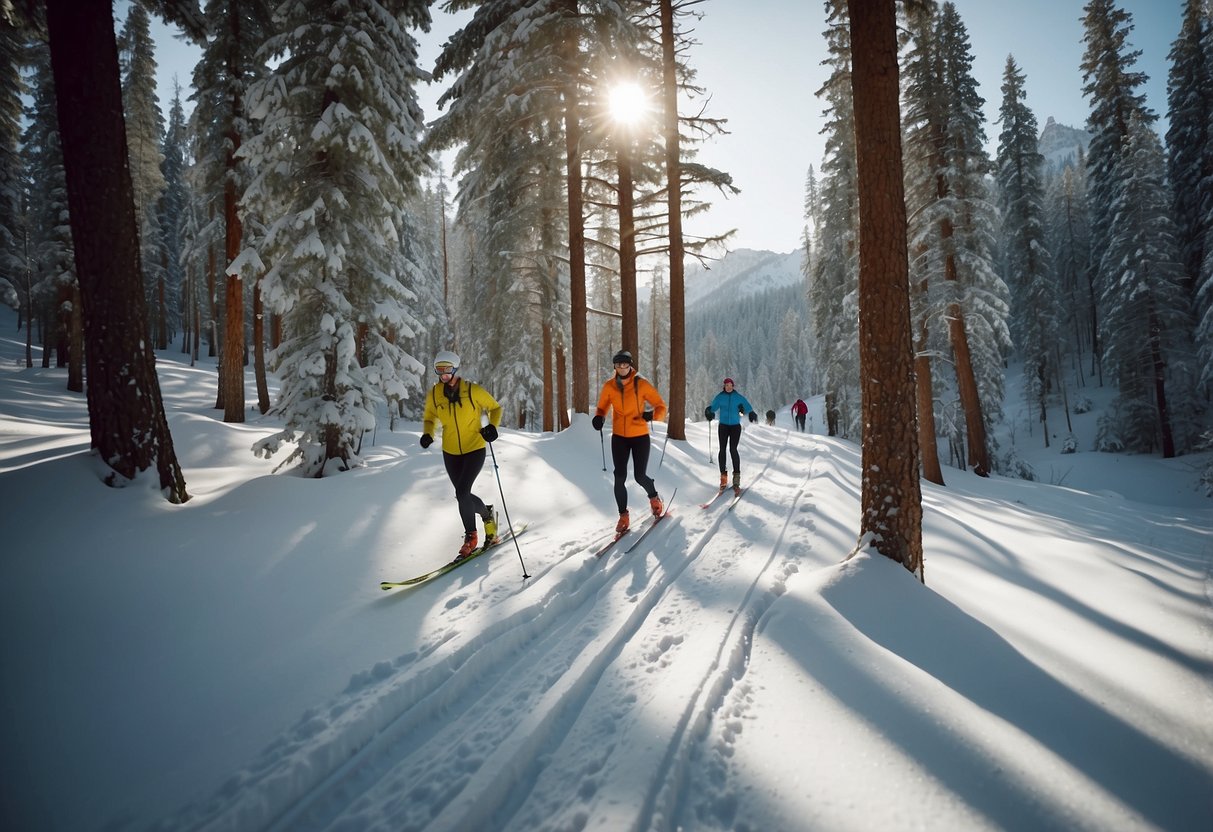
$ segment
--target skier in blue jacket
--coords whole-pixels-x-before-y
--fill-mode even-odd
[[[705,409],[705,416],[710,422],[719,414],[718,432],[720,448],[718,459],[720,474],[720,489],[725,489],[729,483],[726,471],[726,444],[731,454],[734,490],[740,492],[740,460],[738,447],[741,431],[740,414],[748,414],[749,422],[757,422],[757,415],[749,401],[739,392],[734,389],[734,380],[726,377],[723,382],[723,388]]]

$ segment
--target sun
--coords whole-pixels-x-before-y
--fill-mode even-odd
[[[625,82],[614,85],[609,92],[608,103],[611,116],[616,122],[629,125],[634,124],[645,118],[650,109],[648,97],[645,92],[638,84],[631,82]]]

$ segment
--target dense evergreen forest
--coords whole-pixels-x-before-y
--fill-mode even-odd
[[[492,387],[514,428],[557,431],[583,411],[619,345],[632,349],[671,403],[670,432],[675,438],[729,374],[761,411],[822,392],[831,434],[862,440],[859,358],[859,204],[847,5],[825,0],[829,24],[819,37],[833,75],[820,91],[827,154],[806,176],[803,282],[740,296],[734,303],[687,305],[684,262],[722,255],[724,238],[683,240],[680,218],[734,188],[728,173],[696,162],[696,147],[723,127],[694,78],[695,3],[538,0],[475,3],[473,20],[447,41],[435,67],[418,66],[416,33],[431,23],[427,0],[163,3],[154,5],[203,49],[193,77],[163,113],[154,95],[155,56],[148,6],[135,2],[113,32],[74,49],[63,0],[15,5],[0,25],[0,293],[20,314],[29,349],[69,369],[69,387],[82,390],[97,353],[114,347],[95,311],[123,285],[139,303],[131,351],[176,349],[217,366],[216,404],[227,421],[243,421],[250,406],[283,418],[283,431],[256,447],[316,475],[356,463],[363,436],[380,424],[418,416],[436,351],[454,349],[468,372]],[[1187,0],[1171,54],[1166,125],[1144,102],[1129,16],[1111,0],[1089,0],[1083,8],[1087,144],[1060,166],[1045,164],[1036,117],[1025,105],[1024,77],[1012,54],[1007,58],[991,155],[964,22],[951,2],[899,5],[902,145],[919,444],[927,461],[941,457],[983,472],[1003,467],[987,435],[1005,408],[1003,376],[1012,357],[1029,368],[1028,405],[1042,422],[1069,408],[1084,384],[1113,385],[1118,394],[1100,432],[1099,449],[1178,455],[1208,443],[1213,346],[1213,18],[1207,0]],[[73,128],[97,101],[66,102],[72,80],[109,74],[120,88],[127,165],[91,162]],[[95,282],[79,265],[101,219],[129,212],[134,275],[120,269]],[[625,83],[648,88],[661,114],[652,130],[633,131],[607,95]],[[425,125],[415,91],[428,75],[444,86],[442,115]],[[89,164],[114,179],[78,193]],[[116,407],[118,399],[90,389],[90,408]],[[165,430],[146,459],[172,456]],[[436,171],[435,157],[455,150],[454,170]],[[131,407],[158,407],[150,390]]]

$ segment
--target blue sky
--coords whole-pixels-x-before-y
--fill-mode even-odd
[[[799,246],[803,225],[804,182],[810,165],[820,168],[822,107],[816,93],[825,79],[823,60],[824,2],[785,0],[707,0],[696,7],[705,15],[694,27],[699,44],[690,54],[701,84],[711,95],[709,115],[728,119],[729,134],[701,147],[699,161],[731,173],[742,193],[727,200],[712,193],[713,209],[688,223],[687,233],[716,233],[734,227],[738,230],[731,247],[790,252]],[[1025,0],[1011,5],[987,0],[957,0],[956,5],[969,33],[981,93],[986,100],[987,132],[993,153],[1002,74],[1008,53],[1013,55],[1026,78],[1028,101],[1042,127],[1050,116],[1065,124],[1082,127],[1088,112],[1081,90],[1082,25],[1083,3],[1073,0]],[[1137,67],[1151,79],[1145,89],[1150,105],[1159,116],[1165,116],[1167,56],[1181,24],[1181,0],[1119,0],[1118,5],[1132,14],[1135,28],[1130,41],[1142,54]],[[164,97],[174,72],[188,82],[197,52],[163,36],[167,28],[154,24],[161,45],[158,54]],[[422,39],[422,63],[428,68],[455,24],[436,7],[434,29]],[[435,116],[436,89],[420,94],[428,119]]]

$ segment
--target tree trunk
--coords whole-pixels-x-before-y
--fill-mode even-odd
[[[580,98],[577,81],[578,74],[575,70],[579,57],[578,39],[571,33],[563,39],[562,55],[565,64],[564,107],[569,235],[570,305],[572,368],[572,402],[574,412],[589,414],[589,378],[584,218],[583,213],[581,162],[581,135],[579,112]],[[569,19],[570,30],[574,27],[578,12],[577,0],[565,0],[564,11]]]
[[[663,60],[664,135],[666,175],[668,194],[669,262],[669,332],[670,344],[667,436],[676,440],[685,440],[686,394],[684,247],[681,218],[681,154],[678,123],[675,41],[672,0],[661,0],[661,36]]]
[[[84,341],[82,307],[80,289],[78,283],[74,283],[70,291],[70,298],[71,308],[68,318],[69,340],[68,373],[67,390],[74,392],[84,392]]]
[[[557,392],[558,424],[561,431],[570,427],[569,406],[567,392],[568,386],[566,360],[564,348],[561,346],[557,348],[556,358]]]
[[[219,377],[223,400],[224,422],[242,424],[245,420],[244,371],[245,355],[243,278],[238,274],[228,274],[225,266],[226,295],[225,300],[225,330]],[[241,97],[235,82],[240,76],[234,48],[228,53],[227,68],[228,81],[232,86],[229,108],[225,165],[227,173],[224,186],[225,262],[229,268],[240,254],[242,242],[242,224],[238,205],[239,195],[236,190],[237,166],[236,154],[240,147],[241,137],[237,125],[243,118]],[[240,41],[240,14],[233,10],[229,15],[229,32],[233,44]]]
[[[848,0],[852,37],[852,70],[860,223],[859,286],[859,341],[863,423],[861,524],[858,548],[871,547],[923,578],[922,517],[908,277],[907,240],[900,125],[895,0]]]
[[[637,308],[636,261],[633,178],[628,140],[625,136],[618,151],[618,199],[620,292],[622,319],[621,348],[630,352],[639,366],[640,359]]]
[[[170,502],[181,503],[189,499],[166,419],[153,353],[148,345],[146,300],[142,289],[138,234],[127,152],[119,76],[119,65],[110,3],[48,0],[46,10],[72,233],[83,310],[88,401],[92,447],[112,472],[105,481],[113,486],[119,477],[131,479],[155,464],[161,488]]]
[[[1162,443],[1162,457],[1169,459],[1175,457],[1175,444],[1165,390],[1166,362],[1160,345],[1161,327],[1156,310],[1151,302],[1148,309],[1147,317],[1150,335],[1148,341],[1153,372],[1156,406]]]
[[[164,276],[167,272],[168,264],[166,255],[162,253],[162,271],[157,283],[157,312],[158,316],[157,325],[157,349],[164,350],[168,347],[167,306],[166,297],[166,280]]]
[[[542,327],[543,350],[542,369],[543,380],[542,389],[542,432],[553,432],[555,429],[553,393],[552,388],[553,384],[552,329],[551,325],[545,321]]]
[[[261,414],[267,413],[270,408],[270,401],[266,371],[264,311],[261,290],[261,281],[263,274],[258,276],[253,288],[253,346],[254,372],[258,403],[258,409]]]
[[[932,374],[930,360],[927,350],[928,330],[924,316],[919,322],[919,338],[914,361],[916,384],[916,409],[918,421],[918,435],[922,458],[922,475],[926,480],[941,486],[945,484],[939,459],[933,407],[934,403]],[[923,290],[925,296],[925,280]]]
[[[965,416],[969,464],[975,473],[984,477],[989,475],[990,469],[987,440],[981,403],[965,329],[963,312],[958,304],[954,303],[948,307],[950,341],[954,352],[958,390]]]

